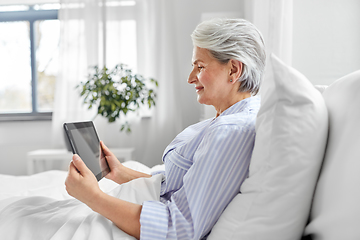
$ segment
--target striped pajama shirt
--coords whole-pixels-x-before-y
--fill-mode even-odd
[[[160,201],[144,201],[140,218],[141,228],[141,239],[203,239],[207,236],[225,208],[240,190],[241,184],[248,175],[248,169],[255,138],[255,126],[256,116],[260,106],[260,97],[250,97],[239,102],[227,109],[217,118],[203,121],[188,127],[177,136],[164,151],[163,158],[166,180],[162,183]]]

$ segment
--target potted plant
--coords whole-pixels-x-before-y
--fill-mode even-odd
[[[94,118],[98,115],[106,117],[109,122],[114,122],[123,115],[125,116],[129,111],[133,112],[139,109],[142,105],[146,105],[150,108],[155,105],[156,94],[154,90],[151,86],[158,87],[158,83],[154,78],[146,79],[142,76],[138,74],[135,74],[123,64],[119,64],[110,70],[105,66],[101,69],[97,66],[93,67],[92,72],[88,75],[88,79],[86,82],[82,82],[77,86],[82,89],[80,94],[83,99],[84,104],[87,104],[89,109],[96,106],[97,108],[97,113]],[[131,132],[130,124],[127,122],[121,124],[120,132],[124,130],[128,133]]]

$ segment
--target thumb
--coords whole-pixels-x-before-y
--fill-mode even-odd
[[[72,159],[73,161],[73,163],[76,168],[80,173],[82,175],[89,173],[90,171],[85,164],[81,158],[76,154],[74,154]]]
[[[103,142],[104,141],[100,141],[100,143],[105,155],[108,156],[112,156],[113,154]]]

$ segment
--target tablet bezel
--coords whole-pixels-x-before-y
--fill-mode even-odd
[[[87,121],[85,122],[76,122],[64,123],[63,125],[65,133],[66,133],[67,139],[69,141],[73,154],[77,154],[81,157],[85,164],[88,160],[87,159],[83,159],[78,150],[78,147],[72,135],[71,130],[75,130],[83,128],[92,128],[94,131],[97,142],[99,144],[99,148],[101,152],[100,155],[105,156],[102,149],[98,135],[93,122],[91,121]],[[106,167],[100,171],[102,172],[97,173],[93,172],[93,173],[96,177],[97,181],[99,181],[110,172],[110,169],[108,163],[105,158]]]

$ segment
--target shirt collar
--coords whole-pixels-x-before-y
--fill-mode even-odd
[[[247,98],[240,101],[234,104],[218,116],[224,116],[229,115],[240,112],[249,107],[251,108],[255,106],[253,105],[258,105],[258,104],[260,100],[258,96],[254,96]]]

